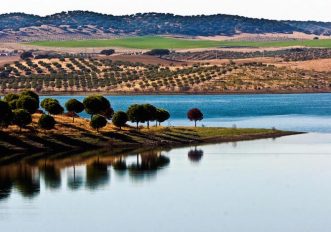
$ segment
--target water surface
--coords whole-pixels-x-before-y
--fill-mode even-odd
[[[59,231],[108,231],[112,230],[121,232],[134,231],[159,232],[178,231],[189,231],[193,232],[216,231],[238,232],[236,231],[273,232],[285,231],[294,232],[310,231],[327,232],[331,226],[329,218],[331,210],[330,198],[331,194],[331,134],[305,134],[271,139],[180,148],[167,151],[150,151],[139,154],[142,156],[161,155],[169,158],[170,162],[157,168],[128,171],[116,171],[109,163],[112,158],[111,154],[103,153],[74,157],[55,157],[13,165],[1,166],[0,173],[2,190],[7,190],[7,194],[2,194],[0,202],[0,229],[7,232],[16,231],[54,232]],[[123,156],[128,165],[136,163],[136,152]]]
[[[186,119],[186,114],[189,109],[196,107],[201,109],[204,114],[204,120],[198,125],[213,126],[222,126],[231,127],[235,125],[238,127],[266,128],[270,128],[274,127],[279,129],[312,132],[323,132],[331,133],[331,94],[272,94],[250,95],[172,95],[150,96],[107,96],[115,110],[122,110],[126,111],[129,105],[137,103],[139,104],[150,103],[158,107],[167,109],[171,114],[171,119],[164,124],[169,125],[193,125]],[[63,105],[69,99],[73,96],[58,96],[57,98]],[[77,99],[83,100],[84,96],[76,96]],[[87,113],[82,113],[81,116],[88,117]]]

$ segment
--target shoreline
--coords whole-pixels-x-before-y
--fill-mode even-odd
[[[48,131],[39,129],[36,124],[40,116],[36,113],[33,117],[33,124],[20,132],[14,125],[0,131],[0,151],[2,155],[0,158],[0,163],[41,157],[46,154],[56,155],[64,152],[73,155],[83,151],[89,151],[107,149],[116,152],[116,151],[141,149],[164,148],[172,148],[197,145],[245,141],[249,140],[275,138],[292,135],[302,134],[302,132],[283,131],[270,129],[238,128],[204,127],[161,127],[141,128],[138,130],[132,127],[128,126],[120,130],[109,124],[98,133],[90,128],[88,119],[76,118],[74,123],[72,123],[72,118],[64,116],[55,116],[57,123],[55,129]]]
[[[306,90],[308,91],[239,91],[217,92],[147,92],[149,91],[143,92],[128,92],[124,91],[118,92],[96,91],[72,91],[74,92],[68,91],[66,92],[62,91],[46,92],[37,92],[41,96],[83,96],[94,95],[117,96],[146,96],[169,95],[173,96],[188,95],[266,95],[289,94],[330,94],[331,90],[312,91]],[[10,91],[5,93],[0,93],[0,97],[2,97],[9,93],[18,93],[21,91]]]

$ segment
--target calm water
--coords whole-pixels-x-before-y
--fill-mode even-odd
[[[128,170],[116,171],[110,164],[114,158],[110,154],[104,153],[82,156],[47,158],[14,165],[1,166],[0,172],[2,193],[0,203],[0,230],[8,232],[25,231],[45,232],[72,231],[116,231],[120,232],[135,231],[155,232],[184,231],[197,232],[216,231],[239,232],[237,231],[272,232],[286,231],[291,232],[328,232],[331,226],[330,218],[331,206],[330,202],[331,190],[331,134],[306,134],[283,138],[182,148],[168,151],[152,151],[140,153],[139,163],[158,164],[154,166],[137,166],[137,157],[135,153],[121,158],[129,165],[136,165]],[[160,155],[169,159],[169,163],[150,162]]]
[[[200,124],[207,126],[225,126],[230,127],[234,125],[241,127],[257,127],[270,128],[275,127],[281,129],[312,132],[326,132],[331,133],[331,94],[281,94],[269,95],[179,95],[171,96],[167,95],[163,96],[109,96],[108,98],[115,110],[126,110],[129,105],[136,103],[150,103],[168,110],[171,114],[171,119],[164,124],[171,125],[192,125],[186,118],[186,114],[187,110],[194,107],[198,107],[203,111],[205,118]],[[56,97],[63,105],[71,96]],[[88,117],[87,113],[82,113],[81,116]],[[78,99],[83,100],[84,97],[78,95]]]
[[[165,151],[159,150],[126,153],[116,157],[109,151],[95,151],[82,154],[58,155],[48,155],[40,159],[36,158],[15,163],[0,165],[0,231],[12,232],[23,231],[45,232],[74,231],[86,232],[95,231],[101,232],[106,231],[126,232],[130,231],[159,232],[179,231],[188,232],[224,231],[229,232],[247,231],[252,232],[327,232],[331,226],[330,216],[331,208],[331,94],[309,94],[305,95],[242,95],[188,96],[118,96],[109,98],[115,110],[126,110],[129,104],[146,102],[168,109],[172,115],[170,125],[189,124],[185,118],[187,108],[200,107],[205,114],[204,125],[217,126],[269,127],[311,132],[306,134],[270,139],[180,148]],[[58,97],[62,104],[71,97]]]

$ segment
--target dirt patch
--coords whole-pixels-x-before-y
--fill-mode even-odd
[[[1,67],[6,64],[10,64],[15,62],[16,61],[20,60],[19,56],[9,56],[5,57],[0,57],[0,67]]]
[[[294,69],[298,69],[315,71],[320,72],[331,72],[331,59],[317,59],[319,60],[301,61],[291,62],[273,63],[274,64],[279,67],[286,67]]]

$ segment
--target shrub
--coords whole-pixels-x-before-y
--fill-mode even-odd
[[[97,130],[98,133],[99,131],[99,129],[104,127],[107,125],[107,121],[106,118],[100,115],[94,115],[91,120],[90,123],[90,125],[92,128]]]
[[[32,122],[32,118],[30,114],[30,113],[23,109],[18,109],[13,111],[13,116],[12,123],[20,128],[20,132],[21,130],[21,129]]]
[[[122,111],[119,111],[117,112],[113,115],[112,122],[115,126],[120,128],[121,130],[121,127],[125,126],[128,120],[128,117],[126,113]]]
[[[46,130],[50,130],[54,128],[55,127],[55,123],[56,123],[53,117],[49,115],[44,115],[46,114],[42,115],[39,119],[38,123],[39,127]]]

